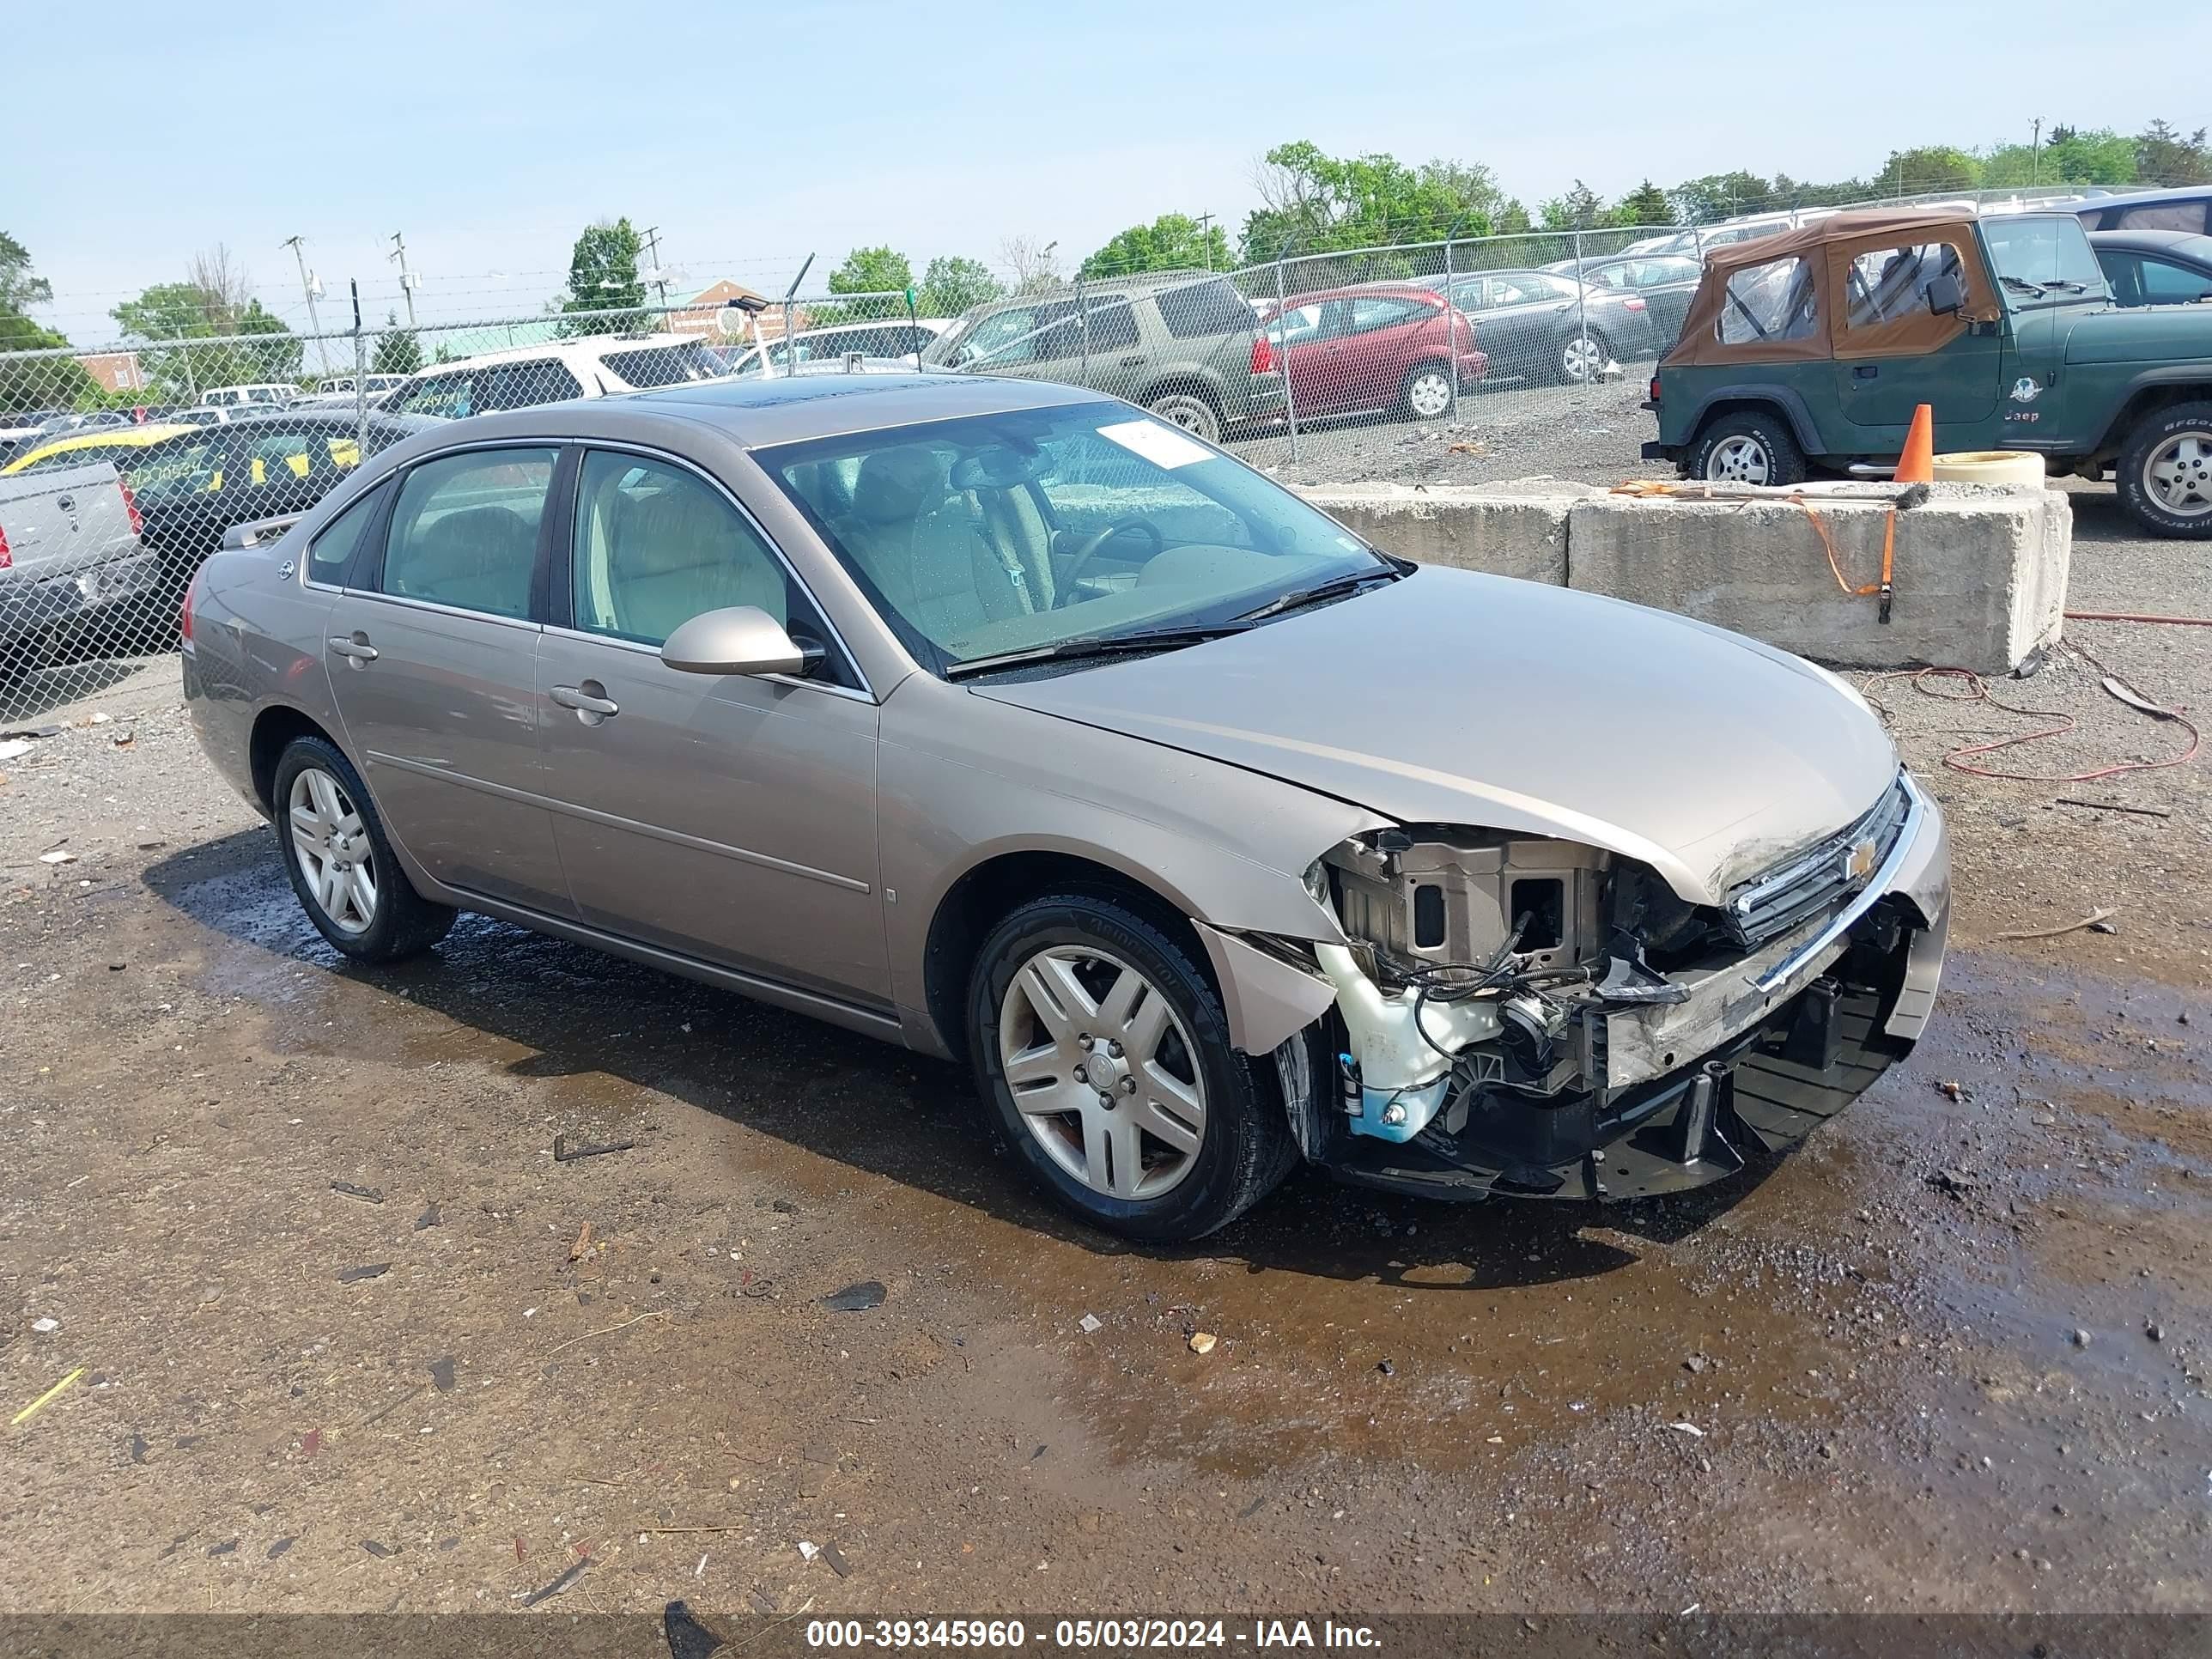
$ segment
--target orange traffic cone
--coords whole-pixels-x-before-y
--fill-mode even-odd
[[[1916,407],[1900,459],[1893,477],[1899,483],[1933,482],[1932,406],[1923,403]]]

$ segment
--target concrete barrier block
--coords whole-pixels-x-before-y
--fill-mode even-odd
[[[1568,580],[1569,511],[1577,501],[1597,495],[1594,489],[1547,480],[1522,494],[1510,485],[1439,486],[1417,490],[1406,485],[1332,486],[1299,492],[1318,507],[1376,545],[1401,556],[1422,562],[1562,586]]]
[[[1863,668],[1934,663],[2003,673],[2057,637],[2064,598],[2071,511],[2057,491],[1937,485],[1923,505],[1897,514],[1892,622],[1879,623],[1877,599],[1842,592],[1814,519],[1804,507],[1784,501],[1723,502],[1604,496],[1577,501],[1570,510],[1569,586],[1688,615],[1826,663]],[[1829,501],[1814,504],[1846,584],[1853,588],[1879,581],[1887,509],[1881,505]]]

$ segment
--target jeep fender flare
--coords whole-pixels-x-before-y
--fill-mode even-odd
[[[2185,401],[2189,393],[2212,398],[2212,362],[2202,361],[2155,367],[2139,373],[2126,383],[2094,441],[2081,447],[2079,453],[2091,457],[2115,453],[2126,444],[2129,429],[2154,410],[2176,401]],[[2180,397],[2159,395],[2169,387]]]
[[[1726,385],[1706,392],[1694,405],[1684,429],[1686,434],[1680,447],[1685,453],[1696,441],[1711,412],[1717,405],[1753,404],[1777,410],[1788,421],[1798,446],[1808,456],[1829,453],[1802,396],[1790,387],[1760,383]]]

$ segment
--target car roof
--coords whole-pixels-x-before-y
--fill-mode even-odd
[[[2212,198],[2212,183],[2141,191],[2119,191],[2061,204],[2058,210],[2075,216],[2092,210],[2120,209],[2201,201]]]
[[[796,376],[699,382],[596,400],[575,400],[530,411],[539,417],[565,410],[592,425],[625,419],[625,410],[647,416],[671,416],[716,428],[745,447],[764,447],[833,435],[1020,410],[1115,401],[1097,392],[1041,381],[966,374],[884,374],[823,373]]]
[[[1280,302],[1283,308],[1338,298],[1365,296],[1380,294],[1431,301],[1438,298],[1436,290],[1422,283],[1407,280],[1375,280],[1293,294]]]
[[[2125,228],[2088,232],[2088,238],[2094,248],[2153,252],[2173,252],[2203,262],[2212,260],[2212,234],[2179,230],[2148,228]]]
[[[504,362],[556,357],[580,357],[595,362],[611,351],[644,349],[689,343],[705,343],[698,336],[688,334],[656,333],[635,335],[597,335],[550,340],[535,344],[507,348],[427,365],[410,379],[422,380],[439,374],[472,370]]]

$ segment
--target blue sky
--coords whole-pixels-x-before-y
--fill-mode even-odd
[[[224,242],[280,314],[305,320],[293,259],[278,244],[296,233],[334,298],[356,276],[375,315],[398,297],[387,236],[404,231],[425,319],[534,313],[559,286],[576,230],[615,213],[661,227],[664,263],[694,289],[723,275],[779,292],[810,249],[820,254],[810,288],[854,244],[888,241],[915,258],[963,252],[994,264],[1005,237],[1056,241],[1068,266],[1124,226],[1175,209],[1242,222],[1256,158],[1273,143],[1305,137],[1328,150],[1481,161],[1531,204],[1583,179],[1605,195],[1737,166],[1810,179],[1873,173],[1893,147],[2026,139],[2032,118],[2133,129],[2156,114],[2190,130],[2212,121],[2202,52],[2155,49],[2143,30],[2083,4],[1767,6],[1723,28],[1711,9],[1607,3],[1528,7],[1361,3],[896,5],[847,3],[623,7],[592,3],[186,8],[120,0],[96,9],[15,8],[8,23],[8,121],[18,159],[0,190],[0,226],[27,244],[58,295],[47,319],[86,344],[106,337],[116,299],[179,274],[194,250]]]

